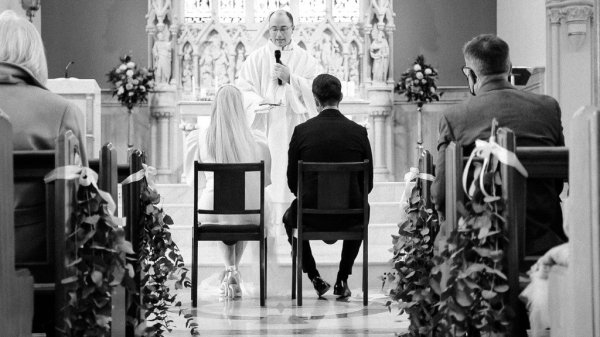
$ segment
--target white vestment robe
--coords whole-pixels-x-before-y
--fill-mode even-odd
[[[251,128],[263,131],[267,136],[267,141],[272,160],[271,173],[272,184],[270,188],[271,200],[276,203],[290,203],[293,197],[287,186],[286,172],[288,159],[287,154],[290,140],[295,126],[316,115],[317,111],[312,91],[312,81],[321,71],[319,63],[308,52],[292,42],[282,50],[270,41],[266,46],[259,48],[248,56],[242,67],[237,84],[243,94],[245,108],[247,112],[248,121]],[[281,50],[281,63],[290,68],[290,83],[279,84],[273,73],[275,61],[274,53],[277,49]],[[271,103],[281,103],[281,106],[275,106],[268,110],[258,104],[264,101]]]

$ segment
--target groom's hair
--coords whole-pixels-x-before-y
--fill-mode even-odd
[[[322,106],[331,105],[337,105],[342,99],[343,95],[341,89],[341,83],[338,78],[329,74],[319,74],[313,81],[312,88],[312,92],[316,99],[320,102]]]

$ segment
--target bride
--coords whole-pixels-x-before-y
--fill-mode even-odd
[[[187,183],[193,185],[194,181],[194,161],[209,163],[248,163],[265,161],[265,186],[270,184],[270,171],[271,159],[264,135],[251,131],[246,122],[246,113],[243,107],[242,95],[239,89],[232,85],[224,85],[218,89],[212,105],[211,121],[207,129],[193,131],[187,136],[186,143],[185,167]],[[202,283],[218,283],[218,288],[221,296],[229,298],[241,297],[242,293],[241,277],[238,268],[247,242],[218,242],[225,268],[218,277],[214,276],[207,279]],[[213,209],[214,185],[213,174],[208,172],[204,173],[200,172],[198,178],[199,197],[198,208]],[[199,217],[199,222],[238,224],[259,223],[259,215],[254,214],[246,215],[220,215],[204,214]],[[259,172],[247,173],[245,192],[247,208],[253,209],[259,208],[259,203],[260,179]]]

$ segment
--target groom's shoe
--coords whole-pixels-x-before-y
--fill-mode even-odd
[[[349,288],[347,280],[337,280],[334,286],[334,295],[336,295],[340,296],[340,298],[350,297],[351,296],[351,292]]]
[[[315,277],[311,279],[311,281],[319,297],[320,297],[327,292],[330,288],[330,284],[325,281],[319,276],[315,276]]]

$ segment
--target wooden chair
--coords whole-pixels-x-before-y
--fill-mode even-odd
[[[56,167],[80,164],[78,140],[70,130],[58,137],[55,150],[33,151],[13,151],[14,185],[27,188],[28,195],[34,196],[45,191],[45,198],[31,208],[15,210],[15,220],[16,226],[37,222],[43,224],[45,235],[45,248],[41,255],[26,261],[16,261],[16,267],[21,268],[28,268],[34,277],[35,300],[33,332],[45,332],[49,337],[55,334],[54,328],[65,329],[63,318],[64,314],[62,310],[67,299],[65,287],[60,281],[73,273],[66,268],[65,239],[70,230],[69,223],[76,199],[77,181],[57,180],[44,186],[44,176]]]
[[[297,215],[297,227],[293,232],[292,249],[292,300],[297,295],[297,305],[302,306],[302,246],[301,242],[313,240],[363,240],[363,278],[362,282],[363,294],[363,305],[366,306],[368,302],[368,224],[369,220],[368,187],[368,161],[353,163],[322,163],[304,162],[300,160],[298,164]],[[363,215],[362,225],[338,231],[321,231],[305,227],[303,221],[303,214],[328,215]],[[318,180],[317,187],[317,208],[304,208],[302,199],[305,173],[316,174]],[[363,177],[363,197],[362,208],[351,208],[350,201],[350,178],[361,173]]]
[[[1,193],[0,198],[0,228],[0,304],[0,325],[2,329],[2,334],[8,336],[31,336],[32,329],[34,302],[33,278],[27,269],[15,271],[15,248],[14,225],[14,206],[13,195],[14,191],[13,180],[13,153],[12,128],[10,122],[5,117],[0,115],[0,173],[0,189]]]
[[[267,287],[266,265],[267,261],[267,243],[264,222],[264,185],[265,181],[264,162],[258,163],[230,164],[199,163],[195,161],[194,192],[194,222],[192,244],[193,248],[192,263],[192,290],[191,294],[193,307],[197,307],[198,259],[198,241],[259,241],[260,249],[260,305],[265,306]],[[259,224],[238,225],[199,223],[198,214],[217,214],[221,215],[232,214],[260,214]],[[212,210],[198,209],[198,174],[200,172],[214,172],[214,206]],[[246,210],[245,205],[245,172],[260,172],[260,208]]]

